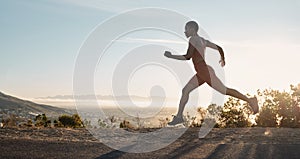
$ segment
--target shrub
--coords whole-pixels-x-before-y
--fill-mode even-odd
[[[74,128],[83,127],[83,123],[79,115],[77,114],[75,114],[71,116],[69,115],[65,115],[59,116],[58,120],[59,122],[60,123],[57,122],[56,124],[57,126],[61,125],[59,123],[64,127],[70,127]]]
[[[35,119],[35,123],[36,121],[35,126],[38,127],[42,127],[40,126],[49,127],[51,126],[51,120],[48,120],[47,116],[45,115],[47,114],[42,114],[41,116],[40,114],[36,116]]]
[[[17,123],[17,118],[15,114],[11,114],[9,115],[5,118],[2,119],[3,126],[4,128],[7,127],[16,127]]]
[[[247,127],[251,126],[251,124],[249,120],[249,112],[248,105],[246,104],[241,104],[239,99],[237,99],[230,97],[224,105],[224,106],[221,112],[219,122],[219,126],[227,128],[230,127],[230,128],[241,127]]]
[[[258,91],[258,94],[264,98],[263,105],[259,114],[256,119],[257,124],[258,126],[281,127],[300,127],[300,93],[300,85],[298,85],[298,87],[291,85],[291,90],[290,92],[267,89],[262,92]]]
[[[125,120],[123,120],[120,124],[120,128],[134,129],[133,125],[132,124],[131,125],[129,121]]]

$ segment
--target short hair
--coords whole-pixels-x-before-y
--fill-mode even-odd
[[[198,31],[199,27],[197,23],[198,22],[192,21],[190,21],[186,23],[186,26],[190,27],[194,29],[195,29],[196,33]]]

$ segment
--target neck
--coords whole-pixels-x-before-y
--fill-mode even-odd
[[[198,36],[198,34],[196,33],[194,33],[190,36]]]

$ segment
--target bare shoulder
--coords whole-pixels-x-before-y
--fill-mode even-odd
[[[201,37],[197,36],[192,36],[189,40],[190,43],[194,45],[198,43],[199,43]]]
[[[197,36],[191,36],[190,41],[193,40],[191,41],[196,41],[201,39],[203,37]]]
[[[200,40],[205,43],[209,41],[203,37],[199,37],[199,41]]]

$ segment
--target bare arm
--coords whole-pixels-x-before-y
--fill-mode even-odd
[[[206,41],[206,46],[219,51],[221,58],[221,60],[219,61],[223,67],[225,64],[225,58],[223,49],[218,45],[215,44],[207,40]]]
[[[166,56],[166,57],[178,60],[187,60],[184,55],[172,55],[171,52],[167,51],[166,50],[164,55]]]
[[[192,54],[193,54],[195,49],[192,45],[192,44],[189,43],[189,46],[186,54],[184,55],[172,55],[171,52],[167,51],[166,50],[164,55],[166,56],[166,57],[178,60],[190,60],[191,56],[192,58]]]

